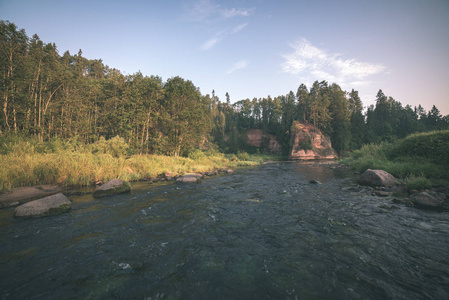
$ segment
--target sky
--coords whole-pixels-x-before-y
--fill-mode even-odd
[[[365,107],[374,104],[379,89],[404,105],[416,106],[420,103],[428,112],[435,104],[443,115],[449,115],[449,0],[328,0],[316,1],[286,0],[166,0],[162,1],[102,0],[40,0],[0,0],[0,19],[9,21],[24,29],[29,37],[37,33],[44,43],[55,43],[61,56],[66,50],[75,55],[81,49],[85,58],[102,59],[103,63],[126,74],[141,72],[145,75],[159,75],[165,80],[177,76],[190,80],[205,94],[211,94],[213,89],[223,103],[227,91],[232,102],[248,98],[274,97],[296,91],[302,82],[309,88],[315,80],[338,84],[346,91],[357,90]]]

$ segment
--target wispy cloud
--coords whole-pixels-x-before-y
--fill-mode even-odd
[[[223,30],[222,30],[217,33],[211,38],[209,39],[200,46],[200,50],[206,51],[211,49],[219,42],[223,40],[229,36],[237,33],[243,30],[248,24],[249,23],[245,23],[234,27]]]
[[[354,58],[346,59],[338,54],[331,54],[312,45],[305,38],[291,45],[294,51],[284,56],[284,61],[282,65],[283,72],[297,75],[307,73],[312,74],[316,79],[320,79],[341,83],[348,83],[348,81],[357,82],[358,85],[366,84],[365,79],[370,76],[384,72],[386,68],[384,65],[376,63],[360,62]]]
[[[234,34],[239,32],[245,28],[248,24],[249,23],[243,23],[245,24],[241,24],[235,27],[231,30],[231,33]]]
[[[231,9],[222,9],[220,10],[220,14],[226,18],[230,18],[238,16],[242,16],[246,17],[250,15],[250,10],[248,9],[237,9],[233,8]]]
[[[248,64],[244,59],[233,64],[229,70],[228,69],[227,74],[230,74],[240,69],[244,69],[245,68],[249,65]]]
[[[187,8],[187,14],[188,18],[192,21],[207,21],[219,18],[227,19],[237,17],[249,17],[252,13],[253,9],[243,8],[223,8],[221,5],[215,4],[210,0],[196,0],[192,5]]]
[[[219,40],[218,38],[211,38],[201,45],[200,49],[204,51],[211,49]]]

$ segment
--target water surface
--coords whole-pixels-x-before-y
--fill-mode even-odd
[[[4,299],[449,299],[449,214],[393,205],[390,200],[345,191],[354,180],[346,174],[323,166],[294,162],[265,165],[237,171],[233,174],[208,178],[197,184],[162,184],[134,183],[132,193],[94,200],[91,196],[72,196],[73,209],[70,213],[51,217],[24,220],[12,218],[12,210],[0,210],[0,296]],[[320,185],[309,184],[310,179],[322,181]]]

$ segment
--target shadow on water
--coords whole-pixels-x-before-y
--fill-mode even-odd
[[[0,227],[0,256],[1,274],[0,289],[2,299],[52,298],[97,299],[121,298],[142,299],[445,299],[449,297],[449,259],[446,253],[449,246],[449,214],[417,210],[406,206],[389,209],[391,200],[350,193],[343,188],[353,182],[349,174],[314,163],[289,162],[269,164],[237,171],[233,174],[208,178],[197,184],[159,184],[135,183],[132,193],[94,200],[90,195],[72,196],[73,209],[70,213],[46,218],[22,220],[12,219],[11,210],[2,211]],[[308,183],[314,179],[323,183],[318,185]]]

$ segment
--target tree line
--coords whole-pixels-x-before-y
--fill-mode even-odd
[[[357,91],[345,92],[337,84],[324,81],[314,83],[309,89],[302,83],[295,94],[292,90],[286,95],[249,100],[241,100],[231,104],[230,97],[227,92],[224,103],[214,93],[202,95],[199,89],[190,81],[177,76],[164,81],[158,76],[145,76],[139,72],[129,75],[104,65],[101,59],[86,59],[81,50],[76,54],[71,54],[67,51],[60,55],[54,43],[44,43],[35,33],[30,39],[24,30],[7,21],[0,21],[0,77],[1,83],[0,98],[2,110],[0,120],[0,136],[12,135],[33,136],[42,141],[56,138],[65,139],[78,139],[86,143],[95,142],[102,138],[123,137],[134,153],[154,153],[178,156],[188,154],[192,149],[208,143],[217,144],[223,152],[250,151],[263,151],[267,149],[255,149],[246,145],[246,129],[257,128],[276,135],[285,154],[290,146],[290,130],[294,119],[310,122],[331,136],[333,145],[338,153],[358,148],[365,143],[395,140],[414,132],[449,128],[449,116],[443,117],[435,106],[428,113],[420,106],[414,108],[406,106],[379,91],[375,107],[371,105],[365,113]]]

